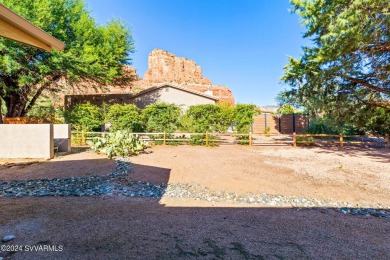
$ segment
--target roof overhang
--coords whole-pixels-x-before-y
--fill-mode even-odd
[[[14,12],[2,4],[0,4],[0,36],[10,39],[35,47],[51,52],[53,49],[62,51],[65,47],[64,43],[63,43],[57,39]]]
[[[181,91],[187,92],[198,96],[201,96],[208,99],[213,100],[216,102],[219,101],[219,98],[212,96],[206,94],[198,91],[193,90],[171,82],[163,82],[165,83],[161,83],[155,84],[152,86],[146,89],[134,94],[133,97],[137,97],[149,92],[166,87],[171,87]]]

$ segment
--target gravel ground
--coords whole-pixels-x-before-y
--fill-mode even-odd
[[[367,258],[388,259],[390,255],[390,242],[387,235],[390,230],[389,151],[384,149],[371,150],[323,148],[255,147],[230,146],[215,148],[181,146],[177,147],[159,146],[145,154],[130,158],[119,158],[114,162],[105,159],[101,156],[85,151],[46,162],[0,166],[0,206],[2,210],[0,217],[0,236],[14,234],[17,238],[1,245],[33,244],[38,245],[64,245],[68,251],[54,253],[0,252],[0,257],[20,259],[83,258],[151,258],[204,258],[208,259],[225,258],[236,259],[325,258]],[[82,170],[75,172],[69,171],[77,168],[78,164]],[[104,172],[110,166],[112,170]]]
[[[256,194],[267,194],[276,196],[301,197],[326,201],[335,201],[344,202],[358,207],[362,205],[380,204],[384,207],[390,207],[390,149],[368,149],[346,148],[342,150],[335,148],[314,148],[270,147],[225,146],[217,148],[211,148],[184,146],[176,147],[158,147],[153,148],[153,153],[141,155],[131,159],[136,173],[132,176],[133,180],[156,182],[166,182],[170,184],[196,184],[209,189],[214,192],[224,191],[244,195],[249,193]],[[156,172],[158,168],[166,171],[166,180],[156,180]]]
[[[234,192],[222,191],[213,191],[199,184],[181,183],[173,184],[161,183],[157,184],[143,181],[129,181],[129,179],[134,172],[134,168],[129,158],[118,158],[115,160],[116,166],[111,173],[106,176],[91,176],[64,178],[21,180],[15,180],[0,182],[0,197],[19,197],[32,196],[36,197],[51,196],[116,196],[141,197],[155,197],[184,198],[214,202],[222,202],[252,204],[258,204],[267,206],[290,207],[332,207],[337,208],[345,214],[362,215],[367,215],[390,218],[390,210],[385,210],[390,208],[379,203],[360,204],[358,209],[353,204],[340,201],[322,200],[300,196],[290,196],[263,194],[246,193],[241,195]],[[308,173],[312,166],[312,163],[304,163],[305,168],[298,168],[301,172]],[[295,157],[290,155],[291,160],[304,158],[309,155],[304,151]],[[365,170],[364,167],[355,169],[355,175]],[[278,155],[283,157],[283,153],[279,150]],[[319,158],[315,158],[317,162],[318,163]],[[295,165],[295,167],[300,167],[300,165]]]

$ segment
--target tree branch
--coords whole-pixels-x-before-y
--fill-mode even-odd
[[[366,101],[360,98],[358,95],[354,94],[353,95],[356,99],[364,104],[371,106],[379,107],[384,109],[386,110],[390,110],[390,102],[386,102],[372,101]]]
[[[380,107],[386,110],[390,110],[390,102],[383,102],[371,101],[373,102],[369,102],[367,103],[373,106]]]
[[[386,95],[390,95],[390,92],[384,89],[373,85],[361,79],[359,79],[348,76],[341,74],[337,74],[337,75],[350,81],[364,86],[375,91],[382,93]]]
[[[61,78],[60,74],[51,78],[53,79],[45,83],[40,87],[38,88],[37,92],[36,92],[26,108],[24,109],[22,114],[25,115],[29,112],[36,102],[39,97],[45,89],[46,89],[54,83],[52,82],[55,82]]]
[[[368,45],[360,49],[361,51],[366,52],[379,51],[381,52],[390,51],[390,43],[388,42],[384,42],[386,43],[382,43],[376,44]]]

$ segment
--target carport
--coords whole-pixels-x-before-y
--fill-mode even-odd
[[[2,4],[0,4],[0,36],[31,46],[51,52],[53,49],[58,50],[63,50],[65,46],[62,42],[57,39],[14,12]]]
[[[36,157],[53,158],[53,138],[69,138],[67,145],[66,150],[70,149],[70,129],[68,125],[55,126],[59,130],[54,131],[53,125],[2,125],[2,133],[0,157],[8,156],[11,157]],[[14,12],[2,4],[0,4],[0,36],[6,38],[34,47],[50,52],[53,50],[63,51],[66,45],[57,39]],[[2,123],[1,112],[1,97],[0,100],[0,124]]]

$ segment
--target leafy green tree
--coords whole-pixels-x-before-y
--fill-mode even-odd
[[[145,127],[145,132],[166,132],[170,133],[174,132],[178,128],[180,115],[181,115],[181,109],[178,105],[163,103],[156,103],[148,106],[142,110],[142,120]]]
[[[1,97],[0,98],[0,124],[1,124],[3,123],[2,118],[2,111],[6,111],[6,107],[4,102],[3,101]]]
[[[289,58],[282,80],[291,87],[282,93],[278,99],[283,103],[287,103],[297,106],[303,106],[313,114],[327,117],[339,123],[355,120],[359,117],[364,117],[366,124],[372,116],[377,116],[377,108],[383,112],[378,114],[385,116],[390,109],[390,7],[388,0],[358,0],[354,1],[346,0],[290,0],[294,7],[293,11],[299,15],[307,29],[304,37],[309,38],[312,44],[303,48],[303,54],[299,59]],[[385,118],[379,120],[385,122]]]
[[[206,104],[200,105],[190,106],[186,112],[181,119],[181,124],[184,131],[203,133],[208,132],[225,132],[232,123],[234,118],[233,113],[234,110],[231,106],[223,104],[213,105],[215,104]]]
[[[138,132],[142,131],[140,109],[136,105],[132,104],[127,104],[123,105],[119,104],[115,104],[110,106],[107,115],[109,123],[111,123],[110,131],[125,130],[129,130],[133,132]]]
[[[64,122],[63,117],[63,111],[59,108],[54,106],[51,99],[41,96],[37,101],[35,106],[28,112],[27,116],[31,118],[36,118],[40,120],[45,123],[51,123],[53,124],[58,123],[62,123]]]
[[[87,80],[99,86],[112,82],[122,76],[121,65],[130,63],[129,54],[135,50],[129,29],[120,20],[113,20],[105,25],[98,25],[91,16],[86,8],[83,0],[42,0],[28,1],[0,0],[0,2],[13,10],[58,39],[64,42],[66,46],[63,52],[55,51],[51,53],[17,43],[8,39],[0,38],[0,96],[5,102],[7,109],[6,117],[17,117],[24,116],[31,110],[39,96],[45,91],[53,92],[66,86],[77,86],[78,81]]]
[[[294,114],[295,112],[294,106],[293,108],[292,106],[288,104],[286,104],[282,105],[279,109],[278,107],[277,114]]]
[[[100,113],[100,109],[96,106],[89,103],[83,104],[77,104],[73,109],[69,111],[65,111],[64,115],[66,123],[70,123],[75,128],[81,128],[85,130],[100,130],[101,125],[102,121]]]
[[[253,122],[253,117],[255,113],[256,106],[251,104],[237,104],[234,109],[236,127],[235,128],[238,133],[246,133],[250,132],[250,127]]]
[[[235,117],[235,112],[234,107],[232,104],[226,103],[222,102],[224,103],[218,103],[216,104],[219,109],[218,122],[218,132],[223,132],[227,131],[229,127],[233,125]]]

